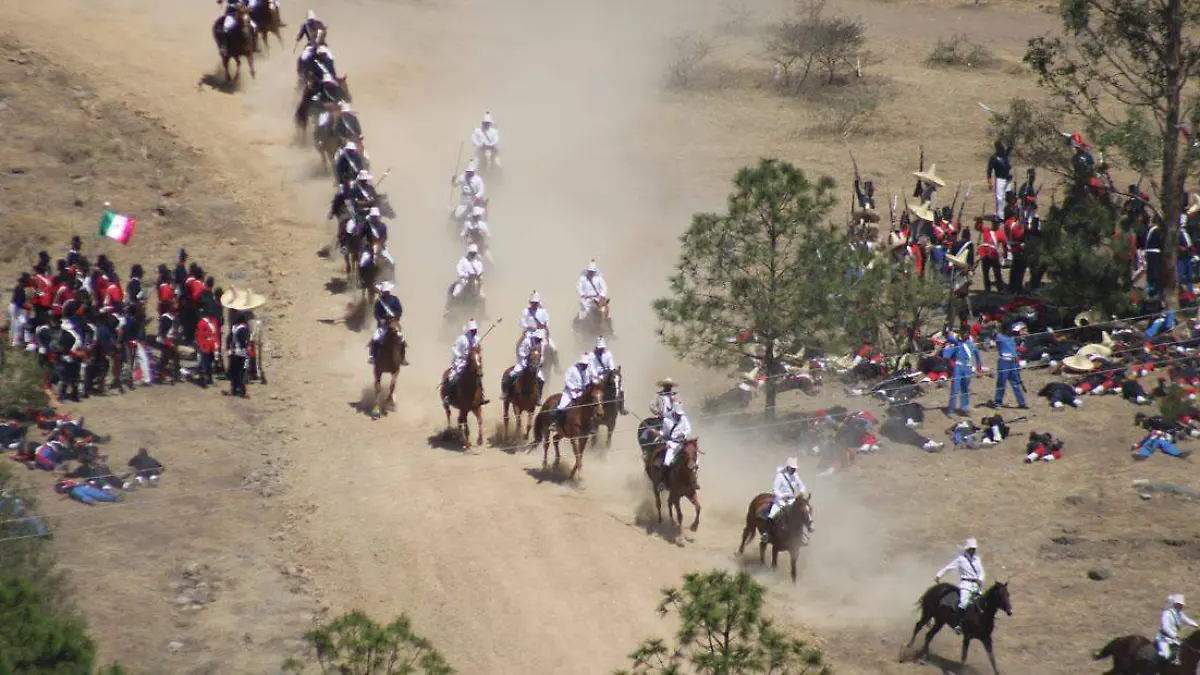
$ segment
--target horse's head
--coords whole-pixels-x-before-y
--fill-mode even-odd
[[[239,4],[235,11],[238,24],[239,30],[248,40],[251,35],[253,28],[251,10],[247,4]]]
[[[596,299],[596,308],[601,318],[606,319],[609,317],[609,310],[610,300],[606,297],[601,297]]]
[[[482,372],[482,345],[476,344],[470,350],[467,360],[467,367],[475,373],[478,374]]]
[[[400,326],[400,322],[398,318],[393,317],[388,320],[386,328],[388,333],[399,334],[401,331]]]
[[[343,75],[336,78],[341,90],[344,95],[344,100],[348,103],[353,103],[353,98],[347,83],[347,75]]]
[[[618,368],[607,371],[604,378],[604,389],[603,394],[606,403],[614,401],[620,396],[623,391],[623,377],[620,366]]]
[[[1003,610],[1009,617],[1013,614],[1008,587],[1008,582],[1003,582],[997,581],[988,589],[983,598],[985,607],[993,611]]]

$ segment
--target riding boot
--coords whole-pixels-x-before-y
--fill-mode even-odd
[[[369,342],[369,354],[368,363],[373,364],[375,363],[378,346],[376,341],[373,340]]]
[[[482,378],[479,378],[478,383],[479,388],[482,399],[480,405],[487,405],[490,401],[486,396],[484,385]]]
[[[404,366],[408,366],[409,362],[406,355],[407,354],[408,344],[405,339],[401,338],[401,342],[403,349],[404,354],[401,358],[400,365]]]
[[[766,515],[760,515],[758,519],[758,527],[760,535],[760,538],[763,543],[767,543],[769,539],[769,533],[771,521]]]

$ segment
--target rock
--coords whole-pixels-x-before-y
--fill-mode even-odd
[[[202,570],[202,565],[195,562],[190,562],[185,564],[182,571],[183,575],[188,578],[195,578],[199,576]]]
[[[299,570],[297,566],[291,563],[284,565],[283,570],[282,570],[285,576],[294,577],[299,574]]]
[[[177,640],[173,640],[167,644],[167,651],[174,653],[181,651],[185,646],[183,642]]]
[[[212,603],[215,599],[215,593],[211,586],[205,582],[201,582],[193,589],[191,594],[194,603],[201,604],[207,604]]]
[[[1094,581],[1101,581],[1109,579],[1111,576],[1111,571],[1105,568],[1088,569],[1087,576],[1088,578]]]
[[[1059,536],[1051,539],[1052,542],[1059,545],[1067,546],[1075,544],[1081,540],[1077,537],[1067,536]]]
[[[1080,494],[1069,494],[1064,498],[1064,502],[1071,505],[1081,505],[1087,501],[1087,496]]]
[[[185,594],[181,594],[175,598],[175,604],[181,606],[186,606],[192,604],[192,599],[190,595]]]

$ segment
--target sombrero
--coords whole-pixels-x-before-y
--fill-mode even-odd
[[[914,172],[914,176],[921,180],[937,185],[939,187],[944,187],[945,183],[944,180],[937,176],[935,171],[936,167],[936,164],[931,164],[927,170],[923,171]]]
[[[656,382],[656,386],[664,388],[673,387],[677,385],[672,378],[666,377]]]
[[[1074,324],[1077,327],[1082,327],[1096,323],[1099,318],[1098,314],[1093,310],[1088,310],[1075,315]]]
[[[1186,212],[1188,216],[1193,216],[1200,212],[1200,193],[1190,193],[1190,202]]]
[[[963,271],[970,269],[970,265],[968,262],[968,257],[970,254],[970,248],[964,247],[959,255],[947,254],[946,259],[955,267]]]
[[[1077,355],[1089,357],[1094,355],[1104,359],[1109,359],[1112,355],[1112,349],[1107,345],[1093,343],[1084,345],[1077,351]]]
[[[1063,367],[1068,370],[1079,373],[1092,371],[1097,369],[1098,367],[1094,360],[1088,354],[1077,353],[1077,354],[1067,357],[1062,360]]]
[[[255,293],[249,289],[238,289],[230,286],[223,294],[221,300],[221,304],[226,308],[238,311],[252,310],[263,305],[266,301],[265,297]]]
[[[936,217],[928,201],[918,205],[909,205],[909,211],[920,220],[932,222]]]
[[[907,243],[908,238],[901,233],[896,231],[889,232],[888,242],[891,249],[903,248]]]

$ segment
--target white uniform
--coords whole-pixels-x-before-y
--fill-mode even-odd
[[[616,369],[614,358],[609,350],[606,349],[602,350],[594,350],[589,353],[589,370],[595,373],[597,378],[602,378],[608,371],[612,371]]]
[[[797,497],[806,493],[806,487],[796,472],[789,474],[786,466],[780,466],[777,470],[773,485],[773,495],[774,499],[767,517],[772,520],[784,508],[791,505]]]
[[[524,337],[518,346],[517,355],[517,361],[511,373],[512,377],[516,378],[529,364],[529,357],[534,345],[534,336],[538,334],[535,332],[526,332]],[[544,382],[544,377],[539,363],[539,367],[536,374],[539,380]]]
[[[681,413],[677,418],[673,415],[664,420],[663,433],[666,444],[666,455],[664,461],[664,466],[671,466],[682,445],[692,433],[690,422],[685,414]]]
[[[466,287],[469,278],[474,278],[481,280],[484,272],[483,262],[481,258],[477,256],[473,259],[468,256],[464,256],[458,261],[456,270],[458,278],[452,290],[452,297],[458,297]],[[482,286],[480,289],[480,296],[483,297]]]
[[[596,305],[599,298],[607,298],[607,285],[602,275],[598,272],[593,272],[591,278],[586,272],[581,275],[577,284],[577,289],[580,299],[579,319],[586,318],[588,312]]]
[[[481,219],[469,218],[464,221],[460,231],[462,237],[466,243],[471,243],[477,238],[480,242],[482,248],[482,243],[485,242],[490,235],[490,230],[487,221]]]
[[[1197,627],[1199,625],[1182,612],[1174,607],[1174,598],[1172,596],[1170,604],[1161,614],[1160,629],[1157,634],[1155,640],[1158,653],[1164,659],[1172,659],[1172,650],[1179,645],[1179,628],[1183,625]]]
[[[589,369],[581,364],[575,363],[567,370],[564,376],[564,386],[557,409],[564,410],[576,399],[581,396],[590,382]]]
[[[651,412],[665,420],[676,407],[676,400],[677,394],[673,391],[665,392],[661,391],[657,393],[656,401],[651,405]]]
[[[549,330],[549,318],[547,310],[539,304],[537,309],[531,311],[528,306],[524,309],[519,320],[519,326],[526,331],[541,329]],[[556,351],[556,346],[552,337],[548,337],[545,343],[551,351]]]
[[[483,180],[476,172],[469,175],[465,172],[454,179],[454,183],[460,190],[460,202],[454,212],[455,219],[463,220],[475,206],[475,200],[484,197],[485,189]]]
[[[452,347],[452,359],[450,379],[453,380],[463,371],[467,363],[467,359],[471,349],[476,343],[475,337],[469,332],[459,336]]]
[[[955,558],[937,573],[936,578],[940,581],[941,577],[952,571],[958,572],[959,580],[959,609],[965,609],[974,597],[980,593],[985,579],[985,572],[980,557],[976,554],[970,557],[964,552]]]
[[[486,130],[481,127],[477,127],[472,134],[472,140],[477,152],[481,154],[486,149],[498,149],[499,137],[499,132],[495,125],[491,124]]]

